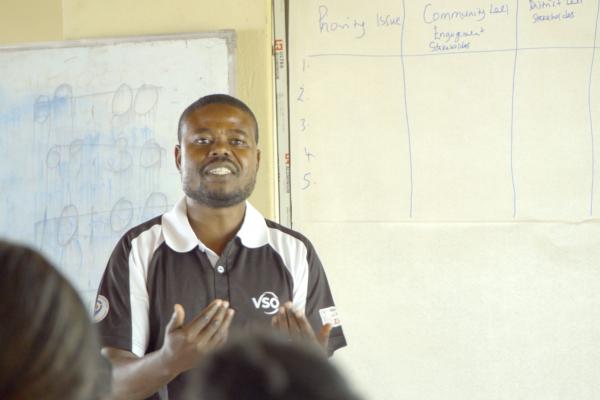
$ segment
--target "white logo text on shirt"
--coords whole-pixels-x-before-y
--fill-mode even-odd
[[[252,301],[256,309],[262,310],[265,314],[270,315],[276,314],[280,305],[280,302],[276,294],[272,292],[264,292],[257,298],[253,297]]]

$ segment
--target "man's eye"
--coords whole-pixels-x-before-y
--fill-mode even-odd
[[[193,143],[198,144],[202,144],[202,145],[211,143],[210,142],[210,139],[206,138],[197,138],[193,140]]]
[[[244,145],[245,143],[245,141],[241,139],[232,139],[231,141],[231,145],[232,144],[237,146],[238,145]]]

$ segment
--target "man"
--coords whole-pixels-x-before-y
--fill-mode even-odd
[[[191,379],[189,372],[207,352],[225,342],[230,329],[239,332],[271,326],[294,337],[305,337],[319,343],[330,353],[346,344],[323,268],[310,242],[300,234],[267,220],[246,201],[253,189],[260,158],[257,121],[251,110],[239,100],[226,95],[212,95],[201,98],[189,106],[180,117],[175,157],[185,195],[171,211],[133,228],[118,243],[109,261],[99,289],[95,313],[104,345],[103,352],[114,365],[114,396],[118,399],[182,399]]]

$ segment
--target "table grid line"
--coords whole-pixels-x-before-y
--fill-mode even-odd
[[[463,55],[489,53],[502,53],[507,52],[511,53],[515,51],[523,52],[530,51],[559,50],[594,50],[600,47],[595,44],[591,46],[551,46],[529,47],[519,47],[498,49],[484,50],[458,51],[454,51],[430,53],[414,53],[404,54],[400,53],[382,54],[350,53],[315,53],[306,55],[307,58],[343,57],[370,58],[408,58],[431,57],[453,55]]]
[[[402,68],[403,84],[404,88],[403,92],[404,96],[404,107],[406,124],[408,144],[409,165],[410,181],[409,208],[409,218],[412,219],[413,215],[413,193],[414,185],[413,176],[412,153],[412,146],[410,126],[409,118],[408,105],[407,93],[406,74],[404,62],[404,57],[401,57]],[[406,13],[405,10],[405,0],[402,0],[403,13],[403,17],[401,35],[401,55],[404,51],[404,33]]]
[[[515,19],[515,45],[514,56],[513,71],[511,95],[511,114],[510,137],[510,170],[513,195],[513,218],[516,218],[517,210],[517,190],[515,181],[514,160],[514,131],[515,109],[515,86],[518,56],[518,52],[519,26],[518,22],[519,8],[519,1],[517,0],[516,14]]]
[[[595,185],[595,147],[594,132],[592,110],[592,85],[594,66],[594,62],[596,51],[596,47],[598,28],[598,23],[600,12],[600,0],[597,3],[596,17],[594,31],[593,47],[591,61],[588,85],[588,106],[590,130],[591,148],[591,166],[592,168],[591,173],[590,206],[589,215],[593,217],[593,212]]]

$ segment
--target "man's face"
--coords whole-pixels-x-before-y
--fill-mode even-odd
[[[243,110],[226,104],[209,104],[193,111],[181,123],[181,143],[175,147],[176,164],[182,178],[183,189],[186,195],[198,202],[214,208],[228,207],[244,201],[250,196],[254,188],[260,157],[260,153],[257,147],[255,126],[253,118]]]

